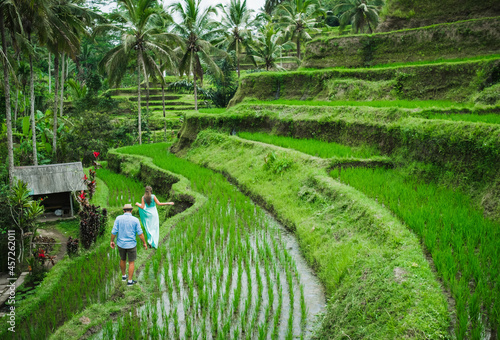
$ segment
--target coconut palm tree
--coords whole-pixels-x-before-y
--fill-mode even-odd
[[[166,119],[165,96],[165,88],[166,84],[165,80],[164,75],[168,71],[175,69],[176,65],[173,64],[176,60],[169,58],[162,58],[162,56],[158,56],[158,63],[161,72],[153,74],[153,79],[158,79],[161,86],[162,94],[162,106],[164,121],[164,135],[166,140],[166,130],[167,124]],[[166,12],[161,12],[160,15],[154,18],[153,23],[159,31],[170,31],[174,22],[170,14]],[[175,44],[175,40],[171,42]],[[171,46],[174,48],[176,46]]]
[[[52,150],[54,157],[57,149],[57,113],[59,110],[62,117],[62,101],[64,84],[61,84],[61,95],[59,92],[59,65],[60,55],[64,53],[74,59],[78,54],[80,49],[81,35],[87,34],[87,27],[91,25],[93,20],[101,18],[100,16],[90,10],[83,7],[79,6],[77,0],[52,0],[49,21],[52,28],[52,33],[48,38],[46,44],[50,53],[54,55],[54,99],[53,122],[53,133]],[[59,95],[61,99],[59,104]]]
[[[301,41],[312,39],[307,31],[321,31],[313,27],[316,22],[315,18],[324,12],[318,6],[317,0],[292,0],[290,1],[284,2],[278,6],[276,10],[278,18],[278,27],[282,28],[291,39],[296,41],[297,51],[297,58],[301,60]]]
[[[283,68],[276,63],[278,62],[283,61],[294,62],[292,61],[298,62],[298,58],[291,56],[282,57],[281,54],[282,49],[291,49],[294,47],[292,42],[286,40],[282,32],[278,32],[274,26],[269,24],[259,31],[256,38],[253,42],[252,54],[255,60],[265,65],[267,72],[271,69],[281,69]]]
[[[13,145],[13,138],[12,129],[10,95],[9,70],[11,74],[14,73],[8,58],[6,32],[6,28],[9,26],[14,33],[16,28],[22,30],[21,19],[14,0],[0,0],[0,32],[2,47],[0,58],[2,60],[3,68],[3,74],[5,98],[6,112],[7,144],[9,178],[11,185],[13,182],[13,170],[14,166]]]
[[[339,18],[341,29],[345,28],[350,22],[352,26],[352,31],[356,34],[360,32],[364,33],[367,26],[369,33],[373,33],[373,30],[377,27],[379,20],[379,12],[383,4],[383,0],[375,0],[371,1],[363,0],[346,0],[334,7],[334,10],[337,14],[342,13]]]
[[[30,117],[32,133],[32,141],[33,161],[35,166],[38,166],[38,161],[36,139],[35,114],[35,110],[34,106],[35,102],[33,62],[34,53],[32,37],[34,34],[40,43],[44,43],[49,35],[51,34],[51,26],[49,20],[51,8],[50,7],[50,0],[39,0],[35,2],[24,0],[19,2],[19,11],[21,16],[24,35],[21,39],[26,40],[22,45],[24,45],[23,52],[28,55],[30,76]]]
[[[169,7],[172,13],[176,14],[181,18],[181,23],[174,23],[174,31],[178,33],[184,40],[185,49],[182,52],[182,56],[179,63],[179,70],[180,76],[193,74],[195,105],[195,110],[198,110],[197,91],[197,79],[200,79],[200,83],[203,84],[203,69],[202,64],[212,72],[217,77],[221,76],[221,71],[214,61],[212,56],[217,56],[222,57],[228,54],[215,47],[212,43],[220,32],[219,25],[215,21],[211,20],[211,15],[218,13],[216,7],[210,6],[201,11],[200,4],[201,0],[182,0],[173,4]]]
[[[163,10],[156,5],[156,0],[118,0],[120,11],[112,14],[110,18],[116,22],[101,25],[95,30],[96,34],[105,30],[113,30],[122,33],[121,42],[104,56],[99,65],[100,69],[108,74],[110,84],[115,85],[119,84],[125,73],[130,62],[135,60],[138,74],[138,116],[139,144],[142,144],[141,113],[141,73],[148,84],[150,74],[161,73],[160,67],[155,60],[155,57],[167,61],[172,65],[176,56],[170,42],[182,43],[178,36],[160,29],[152,22],[162,16]]]
[[[223,7],[223,15],[221,25],[224,34],[224,38],[222,42],[217,45],[222,45],[227,46],[227,51],[235,50],[236,62],[238,78],[240,77],[240,56],[244,49],[250,49],[251,35],[248,27],[253,10],[247,8],[247,4],[246,0],[231,0],[231,1],[228,7]]]
[[[280,4],[286,0],[266,0],[264,5],[263,9],[266,14],[270,16],[273,12],[276,7]]]

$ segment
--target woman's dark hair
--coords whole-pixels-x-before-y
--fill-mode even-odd
[[[151,204],[152,198],[152,187],[150,186],[146,186],[145,189],[144,199],[146,204],[149,205]]]

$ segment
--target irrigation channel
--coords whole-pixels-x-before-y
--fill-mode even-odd
[[[192,185],[208,197],[207,202],[197,211],[177,224],[164,239],[156,252],[146,264],[137,280],[155,282],[157,292],[141,306],[115,320],[111,320],[104,324],[101,331],[93,335],[92,339],[120,339],[125,337],[152,338],[162,338],[275,339],[309,338],[312,334],[317,315],[323,313],[326,303],[323,288],[302,256],[296,238],[290,234],[269,215],[220,175],[177,158],[190,167],[197,167],[200,172],[209,176]]]

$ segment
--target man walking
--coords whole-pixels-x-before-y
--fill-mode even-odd
[[[128,272],[128,281],[127,285],[131,286],[138,282],[133,280],[134,264],[137,254],[137,246],[136,235],[138,235],[142,241],[145,249],[147,249],[147,245],[138,219],[131,214],[133,208],[131,204],[125,204],[123,208],[124,214],[117,217],[113,226],[110,245],[113,250],[115,248],[115,244],[114,240],[116,235],[118,234],[116,245],[117,244],[121,260],[120,262],[120,266],[122,273],[122,281],[127,281],[127,276],[125,271],[127,256],[129,261]]]

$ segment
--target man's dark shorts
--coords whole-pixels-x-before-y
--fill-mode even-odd
[[[133,262],[136,260],[137,254],[137,247],[132,248],[128,249],[118,247],[119,252],[121,260],[126,262],[127,256],[128,253],[128,260],[129,262]]]

